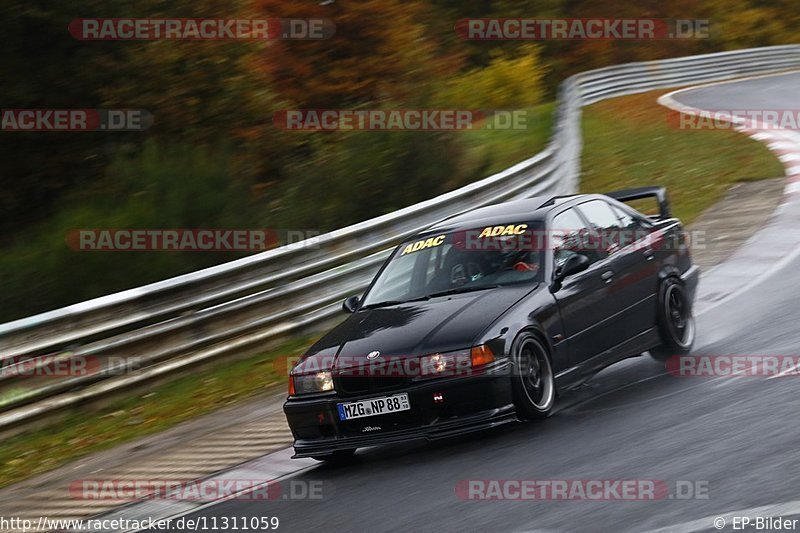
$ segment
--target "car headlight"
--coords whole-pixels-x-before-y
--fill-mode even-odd
[[[430,354],[420,358],[420,374],[422,378],[445,376],[462,376],[471,374],[473,369],[479,368],[495,361],[494,354],[488,345],[478,345],[469,349],[450,352]]]
[[[471,367],[470,349],[451,352],[430,354],[420,358],[420,373],[421,377],[456,376],[468,373]]]
[[[314,393],[325,392],[334,390],[332,375],[330,371],[325,371],[308,374],[294,375],[290,377],[290,395],[298,395]]]

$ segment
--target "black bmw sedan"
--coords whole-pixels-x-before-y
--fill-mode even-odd
[[[443,438],[523,419],[542,418],[550,415],[559,392],[575,387],[611,363],[647,352],[660,360],[690,351],[696,330],[691,309],[699,277],[680,221],[671,216],[665,190],[654,187],[610,193],[520,200],[481,208],[444,220],[399,245],[382,267],[363,295],[347,298],[342,307],[352,315],[314,344],[291,371],[288,398],[283,408],[294,436],[295,456],[337,461],[350,457],[357,448],[407,440]],[[622,202],[648,197],[658,200],[660,214],[647,217]]]

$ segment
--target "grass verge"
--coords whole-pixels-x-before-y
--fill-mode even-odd
[[[466,149],[465,160],[468,168],[476,168],[475,178],[496,173],[533,156],[545,148],[551,136],[553,121],[555,117],[556,102],[549,102],[527,109],[520,115],[525,122],[517,129],[480,128],[463,132]]]
[[[5,439],[0,447],[0,488],[55,468],[79,457],[166,429],[187,420],[256,396],[271,386],[284,383],[286,378],[277,361],[281,358],[301,353],[310,345],[311,339],[303,338],[288,342],[269,352],[235,362],[221,362],[195,375],[182,377],[155,387],[148,393],[114,401],[106,407],[90,413],[76,413],[44,429]]]
[[[720,199],[732,184],[741,181],[750,181],[780,177],[785,173],[780,162],[764,145],[732,130],[692,130],[678,129],[674,120],[667,120],[672,112],[655,101],[664,91],[655,91],[636,95],[617,98],[595,104],[586,108],[583,115],[582,192],[603,192],[645,185],[662,185],[667,187],[674,214],[687,224]]]

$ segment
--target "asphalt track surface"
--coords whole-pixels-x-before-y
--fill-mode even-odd
[[[771,379],[760,377],[736,378],[672,377],[662,366],[645,355],[611,366],[577,391],[561,397],[558,412],[544,422],[511,425],[456,440],[360,450],[356,464],[345,467],[320,466],[296,475],[299,481],[322,481],[324,497],[320,500],[282,501],[233,500],[208,507],[189,517],[277,516],[281,522],[279,531],[580,531],[591,532],[646,531],[664,527],[668,531],[719,531],[713,527],[714,516],[774,504],[785,504],[780,510],[785,518],[800,518],[800,376]],[[694,353],[700,355],[800,355],[800,258],[697,317],[698,333]],[[454,492],[458,481],[467,479],[503,479],[568,480],[625,479],[664,480],[673,491],[677,480],[707,483],[708,499],[664,499],[646,501],[463,501]],[[727,109],[800,109],[800,74],[695,89],[676,96],[680,102],[702,108]],[[733,531],[730,521],[721,531]]]

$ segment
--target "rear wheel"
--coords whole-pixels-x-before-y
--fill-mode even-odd
[[[312,459],[328,464],[347,464],[353,460],[356,449],[351,449],[337,450],[330,454],[319,456],[312,456]]]
[[[663,282],[659,293],[658,326],[661,344],[650,350],[651,357],[659,361],[665,361],[671,356],[689,354],[695,339],[695,322],[692,311],[692,303],[689,298],[683,283],[676,278],[670,277]]]
[[[554,376],[547,348],[543,344],[538,337],[526,332],[521,335],[515,343],[515,347],[513,351],[514,371],[512,377],[512,389],[516,411],[523,419],[539,419],[548,417],[554,406],[556,394]]]

